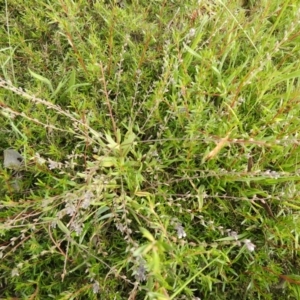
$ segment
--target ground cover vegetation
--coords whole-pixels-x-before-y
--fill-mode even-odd
[[[299,0],[189,1],[175,0],[71,1],[12,0],[1,1],[0,32],[0,160],[0,299],[234,299],[300,299],[299,248],[299,171],[300,51],[300,4]],[[8,154],[19,161],[13,166],[8,163]]]

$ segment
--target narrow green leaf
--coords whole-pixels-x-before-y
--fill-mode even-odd
[[[147,229],[140,227],[140,230],[144,237],[148,239],[149,241],[154,242],[155,242],[155,240],[153,236]]]
[[[44,83],[48,86],[52,93],[54,92],[53,86],[52,85],[50,81],[51,80],[49,80],[46,78],[34,72],[28,68],[29,71],[32,76],[33,77],[38,80]]]
[[[57,224],[60,230],[69,236],[70,236],[71,233],[67,227],[63,224],[61,220],[59,220],[58,219]]]

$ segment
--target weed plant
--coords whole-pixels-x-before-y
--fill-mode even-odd
[[[1,2],[0,53],[0,146],[2,163],[0,169],[0,299],[178,299],[300,299],[299,236],[300,225],[299,180],[300,40],[300,2],[296,0],[232,0],[168,1],[164,0],[76,1],[7,0]],[[25,161],[19,169],[5,169],[2,153],[7,149],[16,149]]]

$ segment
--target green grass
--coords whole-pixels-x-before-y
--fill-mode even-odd
[[[299,0],[253,1],[204,0],[200,1],[68,1],[13,0],[2,3],[0,35],[0,144],[1,148],[0,185],[0,299],[195,299],[300,299],[299,232],[300,228],[299,173],[300,49]],[[25,165],[19,170],[4,169],[3,150],[14,148],[24,157]]]

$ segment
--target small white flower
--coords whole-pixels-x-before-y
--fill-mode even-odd
[[[73,203],[69,202],[68,202],[65,207],[65,209],[66,213],[70,216],[73,216],[74,215],[76,211],[76,207]]]
[[[238,240],[238,233],[235,231],[231,231],[230,233],[229,231],[229,236],[233,237],[235,240]]]
[[[194,28],[191,28],[189,32],[189,37],[193,37],[195,35],[196,31]]]
[[[45,159],[41,157],[39,153],[36,153],[34,157],[36,161],[39,165],[44,165],[46,161]]]
[[[186,232],[184,230],[183,226],[180,224],[176,224],[175,229],[177,230],[177,234],[179,239],[186,237]]]
[[[93,293],[95,294],[99,293],[100,287],[98,280],[97,282],[96,280],[93,284]]]
[[[16,277],[19,276],[19,270],[17,268],[13,268],[15,269],[12,269],[11,275],[12,277]]]
[[[78,236],[82,233],[83,229],[83,228],[82,224],[79,223],[75,221],[71,224],[71,229],[75,231],[77,236]]]
[[[48,157],[49,167],[50,170],[55,169],[61,169],[62,165],[62,163],[54,161],[49,158]]]
[[[93,150],[93,153],[98,153],[99,150],[95,145],[92,150]]]
[[[246,248],[247,246],[248,251],[252,252],[253,251],[255,250],[256,245],[253,244],[249,239],[245,239],[244,241]]]
[[[122,224],[119,222],[117,223],[116,224],[116,228],[122,233],[124,233],[126,229],[126,227]]]
[[[90,206],[92,198],[95,195],[90,191],[86,191],[84,195],[83,202],[82,201],[81,206],[83,209],[87,209]]]

